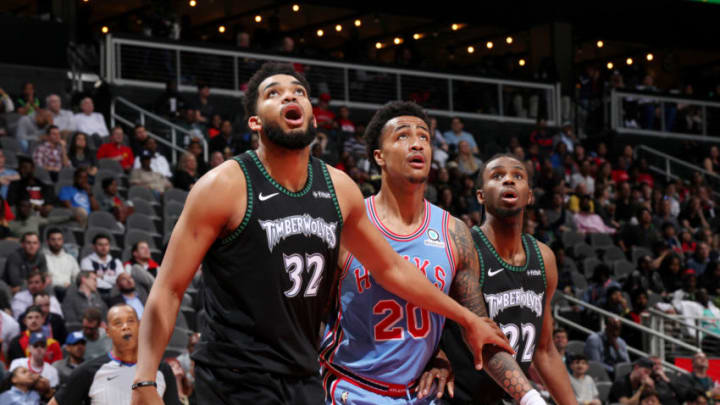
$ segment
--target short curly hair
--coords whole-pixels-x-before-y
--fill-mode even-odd
[[[308,98],[310,95],[310,85],[306,78],[301,74],[295,71],[292,65],[287,63],[267,62],[261,66],[259,70],[255,72],[248,82],[243,103],[246,114],[246,119],[256,114],[257,110],[258,90],[259,85],[268,77],[281,74],[293,76],[300,82],[307,92]]]
[[[407,101],[393,101],[387,103],[376,112],[368,124],[365,131],[364,136],[366,141],[368,158],[374,167],[379,168],[373,157],[374,150],[379,149],[380,139],[383,129],[387,122],[394,118],[401,116],[414,116],[423,120],[429,128],[431,127],[429,118],[421,106],[413,102]],[[433,137],[434,133],[429,135]]]

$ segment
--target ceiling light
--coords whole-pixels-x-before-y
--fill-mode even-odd
[[[220,25],[218,28],[218,30],[220,33],[224,33],[226,31],[226,27],[224,25]]]
[[[518,62],[519,66],[525,66],[526,64],[526,63],[525,59],[520,59]]]
[[[648,53],[646,56],[646,60],[649,61],[655,60],[654,59],[654,55],[652,53]]]
[[[507,44],[512,44],[514,41],[513,37],[509,36],[507,38],[506,36],[506,40],[505,38]]]
[[[324,31],[322,29],[318,29],[316,32],[316,34],[318,37],[322,37],[324,35]]]
[[[468,46],[467,48],[467,52],[471,54],[475,52],[475,48],[472,46]]]
[[[197,1],[195,0],[190,0],[189,3],[190,7],[195,7],[197,5]],[[86,1],[88,0],[84,0]]]
[[[608,62],[607,65],[606,65],[609,70],[611,70],[615,67],[614,66],[613,62]]]
[[[633,63],[633,59],[628,57],[626,60],[626,64],[628,65],[632,65]]]
[[[354,24],[356,27],[360,27],[362,25],[362,21],[360,19],[356,19],[354,22]]]
[[[596,44],[596,45],[598,48],[602,48],[604,46],[604,42],[602,40],[598,40]]]
[[[486,44],[486,46],[488,49],[492,49],[494,46],[493,42],[492,41],[488,41]]]
[[[301,7],[297,4],[293,4],[292,9],[295,12],[299,12],[300,8]]]
[[[451,25],[451,29],[454,31],[458,31],[456,30],[460,29],[460,24],[457,24],[455,23]]]
[[[413,36],[414,41],[415,40],[418,40],[424,37],[424,34],[419,33],[415,33]]]
[[[399,45],[403,43],[404,42],[402,38],[400,37],[395,37],[393,41],[395,45]]]
[[[262,17],[261,15],[257,15],[254,17],[254,21],[257,23],[263,22],[262,21]]]
[[[335,30],[338,32],[341,32],[343,27],[341,26],[343,25],[338,24],[335,26]]]
[[[380,42],[376,42],[375,46],[377,50],[378,49],[382,49],[384,45]]]
[[[107,26],[103,26],[101,29],[101,31],[103,34],[107,34],[109,32],[109,28]]]

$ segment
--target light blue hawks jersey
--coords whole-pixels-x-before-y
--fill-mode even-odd
[[[445,317],[422,309],[383,289],[357,259],[351,256],[345,262],[338,283],[338,312],[331,315],[321,344],[320,357],[321,363],[332,372],[370,387],[377,382],[381,393],[383,383],[403,385],[409,385],[419,377],[434,353],[441,338]],[[416,265],[432,284],[447,294],[455,274],[453,254],[448,238],[448,222],[451,218],[447,212],[425,201],[425,217],[421,226],[410,235],[399,235],[392,232],[381,223],[375,209],[374,196],[365,200],[368,216],[397,253]]]

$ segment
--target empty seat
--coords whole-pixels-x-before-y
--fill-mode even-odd
[[[164,202],[166,204],[171,201],[176,201],[184,204],[186,200],[189,193],[183,190],[175,188],[171,188],[165,192],[163,196]]]
[[[95,211],[90,213],[88,217],[88,228],[94,227],[95,228],[103,228],[112,233],[121,235],[124,233],[124,229],[120,226],[115,218],[111,213],[104,211]]]
[[[596,249],[603,249],[614,245],[612,237],[610,235],[602,233],[591,233],[589,236],[591,246]]]
[[[623,362],[615,364],[614,370],[615,380],[618,380],[625,377],[632,370],[633,364],[632,362]]]
[[[35,167],[34,174],[35,178],[40,181],[48,185],[54,184],[53,183],[53,182],[48,171],[45,169],[41,167]]]
[[[131,186],[128,191],[128,199],[134,200],[137,199],[141,199],[150,203],[154,205],[159,205],[159,203],[152,191],[149,188],[141,186]]]
[[[619,247],[615,246],[611,246],[606,249],[603,255],[603,261],[609,264],[619,260],[626,260],[626,256],[624,252]]]
[[[591,376],[596,382],[604,381],[607,382],[611,381],[606,369],[603,363],[589,359],[588,364],[589,366],[587,374]]]
[[[583,272],[587,278],[592,278],[593,275],[596,267],[602,263],[603,262],[598,259],[593,257],[589,258],[586,258],[583,262]]]
[[[581,242],[574,245],[572,251],[572,255],[575,259],[580,260],[590,257],[596,257],[595,250],[585,242]]]
[[[150,233],[154,236],[161,236],[158,233],[152,217],[138,212],[131,214],[127,219],[126,224],[128,230],[135,229],[139,229]]]
[[[175,217],[175,216],[179,217],[184,207],[184,204],[176,201],[169,201],[164,208],[164,218]]]
[[[575,260],[567,256],[565,256],[563,260],[562,266],[562,270],[571,272],[577,272],[578,270]]]
[[[561,239],[564,245],[568,247],[576,245],[578,243],[585,241],[584,235],[580,233],[573,231],[566,231],[561,234]]]
[[[635,266],[627,260],[619,260],[613,263],[613,269],[616,279],[623,279],[629,275],[635,270]]]
[[[59,195],[61,190],[65,187],[67,186],[72,187],[73,185],[73,180],[60,180],[54,185],[55,195]]]
[[[125,173],[120,163],[116,160],[108,158],[103,158],[98,161],[98,168],[102,170],[107,170],[118,173]]]
[[[586,277],[582,274],[578,272],[573,272],[575,273],[571,273],[572,280],[574,285],[576,289],[583,291],[586,289],[588,285]]]
[[[149,217],[153,219],[153,220],[160,219],[157,215],[152,203],[144,199],[140,198],[132,198],[131,200],[135,209],[135,213],[139,213]]]
[[[600,401],[605,404],[608,400],[610,390],[612,386],[612,383],[608,381],[599,381],[601,382],[596,382],[596,386],[598,391]]]
[[[74,177],[75,169],[71,167],[66,167],[60,170],[59,174],[58,181],[64,181],[72,183],[74,181]]]
[[[566,353],[573,354],[573,355],[580,354],[584,354],[584,352],[585,342],[583,341],[574,340],[570,340],[567,345],[566,349]]]
[[[90,227],[85,232],[84,239],[84,243],[85,247],[83,249],[89,245],[92,246],[94,237],[99,234],[104,234],[109,237],[111,246],[115,248],[115,249],[119,249],[117,242],[113,234],[104,228]]]
[[[22,153],[22,148],[20,144],[14,137],[8,136],[0,137],[0,145],[2,145],[2,148],[6,155],[11,152],[18,153]]]
[[[10,240],[0,240],[0,256],[5,257],[6,257],[17,250],[21,247],[20,243]]]

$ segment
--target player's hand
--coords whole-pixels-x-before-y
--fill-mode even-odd
[[[146,387],[141,387],[136,389],[132,391],[131,405],[164,405],[163,401],[159,395],[156,388],[151,386]]]
[[[429,395],[435,380],[438,381],[436,398],[440,398],[443,396],[446,386],[449,395],[452,399],[454,396],[454,375],[450,363],[446,358],[437,357],[432,360],[432,364],[430,370],[425,371],[421,377],[417,389],[417,398],[421,399]]]
[[[511,346],[507,338],[494,321],[487,317],[474,317],[474,319],[469,323],[465,329],[465,339],[473,354],[475,361],[475,367],[478,371],[483,368],[482,359],[483,346],[486,344],[494,345],[503,350],[511,354],[516,354]]]

